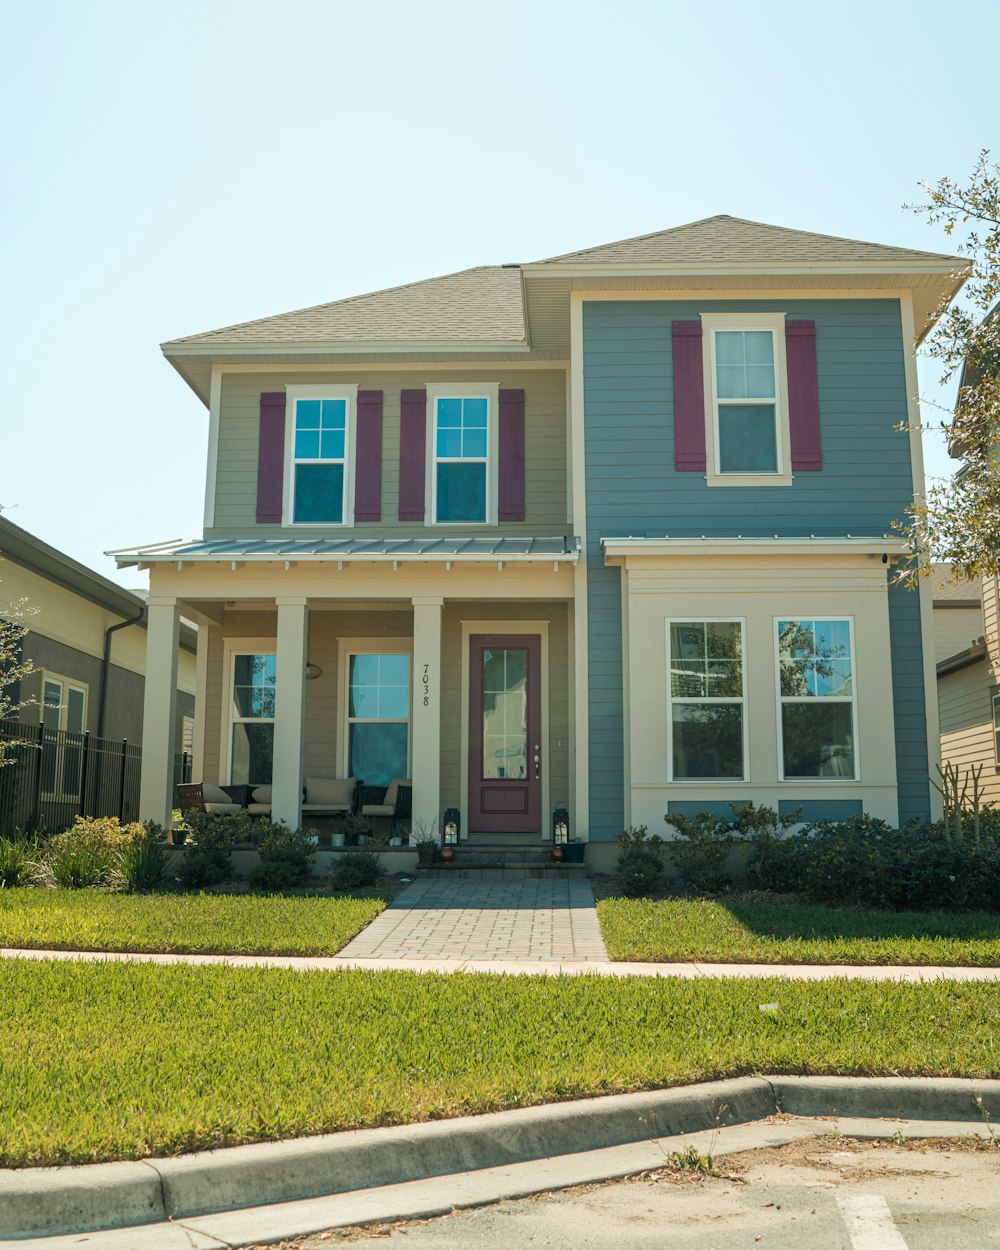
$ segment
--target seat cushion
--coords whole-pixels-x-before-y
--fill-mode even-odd
[[[351,806],[357,781],[353,778],[335,779],[305,777],[306,801],[308,805],[337,806]]]
[[[205,811],[210,814],[229,814],[239,812],[244,810],[240,804],[229,802],[222,803],[210,802],[205,802]]]
[[[270,815],[272,808],[270,803],[258,802],[249,804],[246,810],[251,815]]]
[[[310,812],[327,812],[337,814],[346,814],[351,811],[352,805],[348,804],[316,803],[311,804],[307,803],[302,806],[303,813]]]
[[[390,813],[395,810],[399,787],[411,785],[409,779],[403,779],[393,778],[386,791],[383,802],[390,808]]]
[[[362,806],[361,811],[362,816],[387,817],[393,816],[394,812],[394,805],[390,804],[370,804]]]
[[[272,804],[272,786],[267,785],[254,788],[252,792],[252,799],[255,804]]]
[[[219,786],[214,784],[204,783],[202,787],[203,798],[206,804],[233,804],[231,796]]]

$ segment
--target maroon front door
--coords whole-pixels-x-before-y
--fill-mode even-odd
[[[542,756],[540,678],[541,644],[538,635],[491,635],[470,637],[469,827],[470,832],[541,833]]]

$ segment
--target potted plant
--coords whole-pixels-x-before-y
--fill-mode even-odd
[[[428,829],[426,825],[421,819],[414,823],[409,842],[417,848],[418,860],[420,867],[430,867],[435,861],[438,850],[438,840],[436,828]]]

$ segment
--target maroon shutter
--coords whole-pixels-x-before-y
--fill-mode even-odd
[[[672,325],[675,450],[675,467],[677,471],[706,471],[706,458],[704,400],[704,381],[702,361],[702,326],[700,321],[674,321]]]
[[[525,517],[525,392],[521,389],[499,390],[499,490],[498,521],[523,521]]]
[[[400,521],[423,521],[425,512],[426,407],[426,390],[404,389],[401,393],[400,464],[398,515]]]
[[[356,450],[355,457],[355,522],[381,521],[381,476],[383,392],[379,390],[359,390],[357,394]]]
[[[262,393],[260,396],[256,519],[258,523],[282,523],[282,512],[286,395],[282,393]]]
[[[785,327],[791,454],[793,471],[817,471],[822,469],[822,463],[815,330],[814,321],[786,321]]]

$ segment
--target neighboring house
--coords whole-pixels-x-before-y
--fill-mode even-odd
[[[902,546],[890,527],[923,484],[914,351],[941,299],[962,284],[953,258],[716,217],[664,232],[526,265],[489,266],[172,341],[162,351],[210,411],[205,530],[200,539],[116,552],[120,564],[148,567],[151,680],[146,689],[143,812],[162,821],[170,802],[171,660],[180,610],[199,622],[196,779],[272,784],[274,815],[298,823],[304,777],[413,778],[414,820],[438,829],[446,807],[461,810],[463,837],[547,836],[555,807],[568,807],[572,834],[606,844],[629,822],[662,829],[663,814],[752,799],[817,816],[867,810],[894,822],[932,810],[928,773],[938,754],[930,589],[903,591],[890,583]]]
[[[942,762],[957,765],[972,794],[968,768],[981,767],[980,786],[984,800],[1000,802],[1000,689],[995,676],[996,646],[988,641],[996,638],[998,579],[981,578],[973,582],[951,580],[951,566],[935,565],[932,576],[938,695]]]
[[[142,711],[146,665],[145,607],[143,598],[119,586],[0,516],[0,609],[23,600],[28,612],[23,621],[28,631],[21,648],[23,657],[31,661],[35,671],[22,684],[13,701],[26,701],[15,718],[25,724],[44,724],[47,728],[142,744]],[[193,732],[195,681],[195,630],[185,624],[180,635],[174,696],[174,748],[183,751],[185,733]]]

